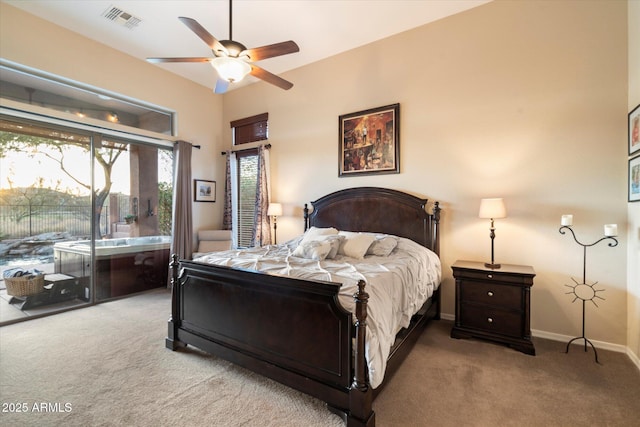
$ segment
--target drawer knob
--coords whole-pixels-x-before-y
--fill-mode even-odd
[[[487,276],[488,278],[492,278],[493,277],[492,274],[488,274]]]
[[[489,318],[487,319],[488,323],[493,323],[493,319],[491,318]]]
[[[487,294],[490,298],[491,297],[495,294],[491,291],[488,291]]]

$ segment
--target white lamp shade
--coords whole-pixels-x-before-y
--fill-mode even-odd
[[[231,82],[239,82],[251,71],[251,67],[248,63],[241,59],[223,56],[214,58],[211,62],[212,67],[216,70],[221,79]]]
[[[282,216],[282,205],[279,203],[270,203],[268,209],[267,215],[270,216]]]
[[[487,198],[481,200],[479,212],[479,217],[492,219],[499,218],[506,218],[506,210],[504,202],[502,198]]]

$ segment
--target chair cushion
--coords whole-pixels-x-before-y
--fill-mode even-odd
[[[194,258],[199,255],[210,252],[221,251],[232,249],[232,237],[231,230],[198,230],[198,246],[195,253],[193,255]]]
[[[198,241],[210,241],[231,240],[231,230],[198,230]]]

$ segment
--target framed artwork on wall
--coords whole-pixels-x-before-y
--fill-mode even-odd
[[[640,156],[636,156],[636,157],[629,159],[628,184],[628,202],[635,202],[640,201]]]
[[[399,162],[399,104],[394,104],[339,116],[339,177],[371,174],[399,173],[400,169]]]
[[[628,129],[629,151],[629,155],[633,154],[640,151],[640,105],[637,105],[628,115]]]
[[[194,179],[194,201],[199,202],[216,202],[216,182],[207,180]]]

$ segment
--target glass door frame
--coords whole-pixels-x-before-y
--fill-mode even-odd
[[[96,238],[97,234],[96,223],[93,218],[96,214],[96,195],[95,191],[96,167],[95,163],[96,147],[100,146],[104,137],[112,138],[132,144],[151,145],[159,149],[173,149],[173,143],[164,138],[160,139],[152,138],[102,128],[98,129],[90,126],[56,118],[44,117],[24,111],[8,109],[0,105],[0,118],[16,122],[28,123],[48,129],[66,131],[86,136],[89,140],[90,174],[90,198],[91,220],[90,224],[89,291],[88,301],[71,306],[58,309],[54,309],[49,312],[2,323],[0,325],[5,325],[19,321],[37,318],[74,309],[86,307],[109,300],[113,298],[97,299],[96,279],[97,275],[96,250]]]

